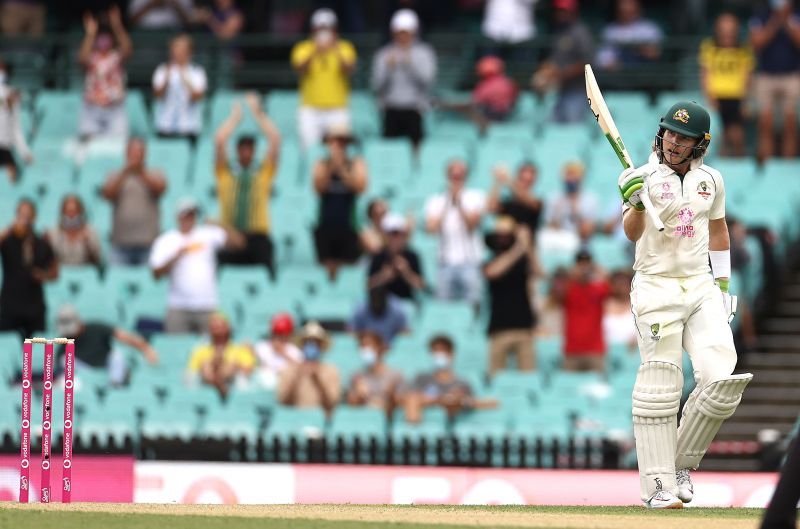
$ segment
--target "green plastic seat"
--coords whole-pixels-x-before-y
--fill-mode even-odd
[[[551,336],[549,337],[541,337],[536,340],[537,367],[543,374],[548,375],[559,369],[561,365],[563,356],[563,338],[560,336]]]
[[[132,405],[135,401],[130,393],[124,393],[120,390],[114,390],[119,396],[114,405],[97,406],[87,405],[81,417],[75,420],[75,434],[84,447],[94,440],[102,447],[123,447],[127,440],[133,440],[136,435],[137,422],[136,409]]]
[[[385,446],[388,430],[388,421],[384,411],[376,408],[364,407],[338,406],[334,413],[327,433],[329,457],[333,460],[339,460],[338,454],[340,445],[342,452],[341,463],[369,462],[369,453],[370,445],[374,444],[376,449],[380,450]]]
[[[325,428],[325,415],[323,410],[319,408],[295,408],[284,406],[276,406],[272,416],[263,435],[263,439],[266,446],[267,453],[280,461],[288,461],[292,455],[290,448],[290,442],[295,439],[296,447],[294,457],[301,462],[308,461],[309,457],[308,442],[324,438]],[[280,447],[277,453],[274,449],[276,442]]]
[[[253,299],[271,290],[272,285],[266,268],[262,266],[227,266],[221,269],[219,276],[219,290],[227,295],[230,294],[243,299]]]
[[[422,319],[417,330],[431,334],[446,331],[449,333],[455,333],[458,331],[465,331],[474,325],[475,320],[473,308],[466,302],[460,302],[429,300],[422,309],[421,314]]]
[[[181,139],[153,139],[148,142],[147,149],[147,162],[149,166],[158,168],[164,171],[166,179],[170,184],[187,181],[190,164],[191,151],[188,141]]]
[[[575,395],[587,390],[590,386],[604,383],[602,375],[592,372],[578,372],[556,371],[550,375],[546,390],[547,392],[556,395]]]
[[[37,96],[35,104],[37,111],[42,117],[38,127],[37,136],[43,138],[60,138],[76,136],[81,105],[81,93],[77,91],[42,91]]]
[[[477,460],[477,462],[494,466],[501,466],[503,454],[501,449],[503,441],[509,432],[509,415],[505,410],[499,409],[489,410],[476,410],[459,414],[454,420],[453,433],[458,443],[458,455],[461,460]]]
[[[511,370],[501,370],[496,373],[492,379],[490,387],[492,391],[502,399],[509,398],[522,397],[530,404],[540,403],[543,391],[542,386],[543,386],[542,375],[538,372],[526,372]]]
[[[175,404],[171,403],[166,403],[161,405],[148,407],[144,415],[141,431],[142,437],[146,439],[176,439],[187,443],[198,432],[200,424],[199,416],[184,403]]]
[[[194,348],[200,344],[201,340],[199,336],[192,334],[175,334],[157,333],[152,336],[150,340],[151,346],[159,353],[160,363],[165,365],[178,366],[185,369]]]
[[[21,363],[22,351],[23,343],[19,336],[16,332],[0,332],[0,386],[12,383],[12,378],[16,376]]]
[[[445,174],[447,164],[454,159],[470,160],[469,152],[466,143],[458,139],[444,138],[426,138],[422,143],[419,150],[419,161],[418,182],[422,180],[430,182],[441,182]]]
[[[369,169],[370,179],[370,192],[377,194],[396,194],[401,188],[410,184],[413,178],[413,170],[412,165],[413,155],[410,140],[405,139],[376,139],[368,141],[364,147],[364,159]]]
[[[447,436],[447,416],[444,410],[437,407],[427,408],[423,411],[421,423],[415,424],[407,423],[403,410],[396,410],[393,416],[391,431],[391,437],[393,441],[395,460],[399,460],[406,445],[410,448],[408,452],[411,464],[423,464],[432,465],[437,463],[436,443]]]
[[[243,409],[232,407],[220,407],[212,410],[202,418],[202,422],[197,435],[206,439],[238,441],[244,440],[253,445],[257,442],[261,432],[261,418],[255,409]]]

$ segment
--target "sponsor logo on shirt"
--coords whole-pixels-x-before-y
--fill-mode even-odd
[[[673,200],[675,197],[674,193],[671,192],[671,184],[668,182],[663,182],[661,185],[661,194],[660,196],[661,200]]]
[[[676,228],[674,234],[678,237],[682,237],[693,238],[695,235],[694,227],[692,223],[695,213],[690,207],[683,207],[678,213],[678,220],[680,224]]]
[[[697,187],[697,191],[698,195],[702,197],[704,200],[708,200],[711,195],[711,194],[708,190],[708,186],[707,182],[704,180],[699,183]]]

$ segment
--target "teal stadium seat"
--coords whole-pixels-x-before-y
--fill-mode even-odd
[[[453,427],[453,433],[458,443],[460,460],[469,461],[474,457],[478,464],[484,464],[494,466],[503,466],[503,456],[501,448],[504,440],[509,431],[509,415],[505,410],[501,409],[476,410],[459,414],[455,419]]]
[[[401,460],[404,447],[410,448],[408,464],[421,464],[432,465],[437,463],[436,442],[447,435],[447,415],[443,409],[436,407],[424,409],[421,422],[417,424],[412,424],[406,421],[403,410],[396,410],[393,416],[391,435],[394,446],[394,457],[396,461]]]
[[[384,411],[376,408],[366,407],[338,406],[331,419],[331,423],[327,433],[329,458],[334,461],[340,461],[344,463],[369,463],[369,453],[370,445],[374,444],[376,450],[382,451],[385,446],[385,442],[388,430],[388,421]],[[341,458],[338,456],[341,449]]]
[[[37,132],[37,138],[51,138],[60,139],[77,136],[78,121],[81,105],[81,93],[77,91],[42,91],[37,96],[35,104],[36,111],[41,117]]]
[[[289,444],[292,439],[298,441],[294,456],[301,463],[309,460],[308,442],[314,440],[323,438],[325,433],[325,418],[324,411],[319,408],[295,408],[284,406],[277,406],[274,411],[263,437],[266,448],[267,454],[279,461],[289,461],[292,456]],[[273,447],[276,440],[280,445],[280,451],[274,452]]]
[[[408,139],[375,139],[367,141],[364,146],[364,159],[369,169],[370,183],[370,192],[382,196],[394,196],[400,193],[401,189],[411,184],[413,177],[412,161],[413,157],[412,148]]]

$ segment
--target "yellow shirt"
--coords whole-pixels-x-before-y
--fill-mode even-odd
[[[304,74],[300,78],[300,86],[301,104],[306,106],[329,109],[347,107],[350,88],[350,77],[342,68],[340,57],[349,64],[354,64],[357,57],[355,49],[349,41],[338,40],[336,44],[336,50],[331,49],[313,58]],[[316,44],[311,40],[305,40],[296,44],[292,50],[291,57],[291,63],[294,67],[306,61],[315,51]]]
[[[275,169],[271,162],[266,161],[256,170],[248,176],[244,170],[237,174],[232,173],[230,165],[220,165],[215,168],[218,187],[218,196],[220,207],[221,222],[243,232],[248,233],[268,234],[270,229],[269,216],[269,201]]]
[[[699,63],[707,72],[707,88],[710,95],[718,99],[742,99],[746,96],[748,79],[755,65],[755,61],[752,51],[749,47],[717,47],[712,39],[705,39],[701,45],[699,56]]]
[[[250,349],[241,345],[229,343],[224,350],[223,356],[226,362],[230,362],[236,364],[240,369],[247,370],[251,370],[255,365],[255,359]],[[189,371],[198,372],[204,364],[212,359],[214,355],[213,345],[209,344],[196,347],[193,352],[188,365]]]

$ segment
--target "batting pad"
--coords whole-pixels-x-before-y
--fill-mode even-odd
[[[701,389],[696,388],[686,403],[678,432],[676,466],[679,470],[685,468],[697,469],[701,460],[724,421],[733,415],[741,400],[744,389],[753,377],[751,373],[732,376],[712,382]]]
[[[642,501],[648,501],[656,491],[661,490],[677,493],[675,462],[677,427],[677,418],[682,390],[683,380],[681,369],[677,366],[668,362],[650,361],[642,364],[639,369],[632,396],[634,432],[640,477]]]

